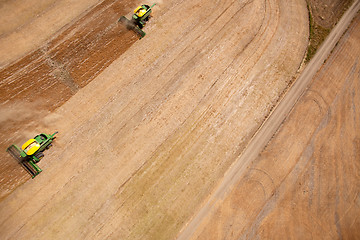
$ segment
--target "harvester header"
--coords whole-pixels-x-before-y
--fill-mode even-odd
[[[29,140],[23,144],[21,148],[14,144],[7,148],[7,152],[21,164],[24,169],[31,174],[33,178],[43,171],[38,167],[36,163],[38,163],[44,156],[43,152],[51,147],[52,143],[55,138],[55,136],[58,132],[52,134],[48,134],[42,133]]]
[[[151,6],[144,4],[139,6],[134,10],[134,14],[132,16],[131,20],[127,19],[125,16],[121,16],[118,22],[120,22],[126,25],[127,29],[132,30],[137,33],[140,37],[140,39],[144,37],[147,34],[142,30],[151,17],[152,8],[157,4],[155,3]]]

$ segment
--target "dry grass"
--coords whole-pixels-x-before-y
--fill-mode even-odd
[[[315,0],[307,0],[307,4],[309,15],[309,45],[307,51],[305,62],[309,62],[315,54],[317,50],[321,45],[324,41],[332,29],[337,23],[346,10],[351,6],[354,1],[352,0],[348,0],[344,1],[340,0],[328,0],[319,2]],[[327,9],[328,5],[338,6],[332,10],[328,8]],[[337,10],[331,14],[323,11],[333,11]],[[314,8],[318,11],[313,11]],[[323,17],[323,15],[327,16],[329,17]]]

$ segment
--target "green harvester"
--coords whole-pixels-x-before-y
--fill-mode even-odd
[[[44,156],[43,152],[51,147],[52,143],[55,138],[55,136],[58,132],[53,133],[55,134],[48,134],[42,133],[36,136],[32,139],[30,139],[25,143],[24,143],[20,149],[17,145],[12,145],[7,148],[7,152],[12,156],[23,166],[25,170],[31,174],[33,178],[43,171],[36,165]]]
[[[151,17],[152,8],[156,5],[156,3],[151,6],[143,4],[136,8],[132,17],[131,20],[127,19],[125,16],[119,17],[121,18],[117,21],[126,25],[127,29],[135,31],[140,37],[140,39],[144,37],[147,34],[142,30]]]

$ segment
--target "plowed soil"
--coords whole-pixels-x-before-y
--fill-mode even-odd
[[[1,106],[0,145],[3,150],[14,143],[22,144],[28,138],[34,137],[38,131],[42,131],[48,125],[43,119],[47,114],[63,104],[81,88],[90,82],[101,72],[123,53],[138,39],[136,35],[117,22],[120,16],[127,14],[128,5],[132,2],[123,3],[118,1],[103,1],[102,3],[94,7],[84,16],[79,19],[40,48],[26,55],[18,61],[9,64],[0,71],[0,102]],[[29,178],[24,171],[12,161],[8,161],[8,155],[5,151],[0,151],[0,158],[7,160],[0,162],[0,169],[4,176],[8,175],[12,177],[0,178],[2,196],[10,191],[20,183],[25,181]],[[7,37],[11,36],[12,29],[6,29],[3,39],[5,43]],[[28,50],[25,46],[23,51]]]
[[[0,73],[1,105],[0,145],[2,149],[0,166],[1,170],[0,234],[5,239],[173,239],[201,206],[232,164],[244,150],[252,137],[299,73],[308,45],[308,19],[306,2],[295,0],[226,0],[213,3],[203,0],[159,1],[145,30],[147,36],[141,40],[116,21],[122,15],[129,15],[139,2],[105,0],[98,3],[93,1],[77,9],[87,9],[81,14],[62,12],[58,15],[68,20],[51,30],[48,40],[21,49],[12,55],[5,52]],[[53,147],[39,164],[44,171],[33,180],[5,153],[6,147],[13,143],[21,144],[36,133],[60,131]],[[40,7],[26,18],[36,22],[52,23],[47,13],[59,8],[51,1],[44,1]],[[22,32],[21,23],[3,31]],[[2,37],[5,48],[13,45],[5,33]],[[12,6],[9,2],[2,6]]]

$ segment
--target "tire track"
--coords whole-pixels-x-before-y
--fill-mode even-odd
[[[32,231],[26,231],[34,227],[45,230],[35,236],[45,238],[64,238],[71,232],[73,238],[146,238],[171,238],[201,203],[224,171],[239,153],[233,149],[240,149],[248,137],[245,133],[248,121],[254,121],[248,114],[252,111],[243,107],[257,100],[256,95],[267,96],[258,87],[251,89],[254,83],[260,85],[270,73],[261,74],[275,68],[266,65],[273,63],[265,59],[272,56],[271,48],[279,29],[279,1],[264,0],[242,1],[227,1],[230,7],[227,12],[221,7],[209,4],[205,0],[185,1],[179,6],[173,1],[169,9],[176,5],[178,12],[166,13],[154,22],[156,29],[149,28],[149,35],[140,42],[136,43],[92,82],[80,91],[55,113],[65,116],[57,126],[63,134],[58,142],[59,148],[54,150],[50,157],[59,161],[46,161],[47,171],[36,179],[37,186],[28,184],[7,198],[3,203],[20,201],[24,203],[20,209],[0,209],[2,226],[11,226],[5,234],[19,238],[31,237]],[[33,190],[31,199],[37,203],[30,208],[27,194]],[[201,193],[197,193],[197,180],[203,181]],[[190,13],[195,17],[184,18],[183,13]],[[193,199],[194,203],[184,206],[188,199]],[[239,18],[229,22],[238,12]],[[262,113],[262,109],[255,105],[251,105]],[[65,172],[61,166],[70,166]],[[303,53],[297,56],[300,63]],[[163,21],[171,14],[170,21]],[[121,185],[130,178],[128,184]]]
[[[230,190],[234,184],[242,175],[246,171],[246,167],[250,164],[265,146],[284,119],[306,87],[312,77],[327,57],[333,47],[347,27],[351,20],[358,10],[358,3],[355,3],[350,10],[346,13],[324,44],[302,75],[295,83],[293,87],[289,91],[284,98],[271,115],[269,119],[264,123],[249,144],[246,149],[226,174],[221,184],[208,200],[197,214],[182,231],[178,239],[189,239],[196,236],[196,231],[199,231],[200,225],[206,221],[206,217],[215,210],[217,203],[224,199],[226,195]]]

